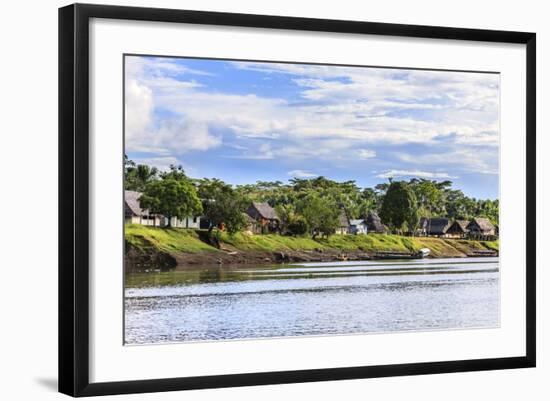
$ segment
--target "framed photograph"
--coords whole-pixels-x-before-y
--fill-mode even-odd
[[[535,363],[535,33],[192,11],[76,4],[59,9],[59,391],[74,396],[84,396],[534,367]]]

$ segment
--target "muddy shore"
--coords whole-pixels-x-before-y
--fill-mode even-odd
[[[247,251],[228,249],[211,252],[191,253],[170,253],[159,251],[153,248],[145,249],[138,249],[130,246],[127,250],[125,260],[125,272],[135,272],[157,270],[167,271],[176,268],[181,268],[205,265],[232,265],[294,263],[315,262],[349,261],[368,260],[373,259],[373,254],[362,251],[347,251],[322,249],[307,251],[278,251],[274,252],[262,251]],[[467,257],[472,255],[454,253],[450,255],[444,255],[438,257]]]

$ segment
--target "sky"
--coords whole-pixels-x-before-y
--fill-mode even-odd
[[[452,180],[454,189],[461,189],[468,197],[498,199],[499,190],[499,74],[402,69],[216,60],[167,57],[125,56],[125,151],[130,159],[166,170],[172,164],[181,165],[190,177],[216,177],[232,184],[241,184],[322,176],[339,181],[355,180],[360,187],[371,187],[388,179],[407,180],[414,177],[438,180]]]

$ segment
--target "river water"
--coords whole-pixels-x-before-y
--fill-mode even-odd
[[[469,258],[465,259],[433,259],[398,261],[333,262],[269,266],[205,267],[154,273],[132,273],[125,276],[125,344],[131,344],[259,338],[384,332],[499,327],[499,269],[498,258]]]

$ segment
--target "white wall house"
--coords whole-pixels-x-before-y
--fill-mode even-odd
[[[367,227],[367,223],[365,220],[361,219],[351,219],[349,228],[350,226],[349,232],[352,234],[367,234],[368,229]]]
[[[125,190],[125,224],[137,224],[160,227],[165,227],[169,225],[168,218],[161,215],[150,214],[148,210],[140,208],[139,198],[142,194],[140,192]],[[171,226],[177,228],[183,228],[200,229],[200,218],[197,216],[191,216],[183,219],[179,219],[176,217],[171,217]]]
[[[172,217],[171,220],[171,226],[177,228],[186,228],[199,229],[200,218],[197,216],[193,216],[195,217],[188,217],[183,219],[179,219],[176,217]],[[168,226],[168,218],[164,217],[163,216],[162,226]]]
[[[124,205],[125,221],[126,224],[138,224],[150,226],[161,226],[163,222],[164,218],[162,216],[150,214],[147,209],[141,209],[138,198],[141,196],[141,193],[136,191],[131,191],[125,190],[125,203]]]

